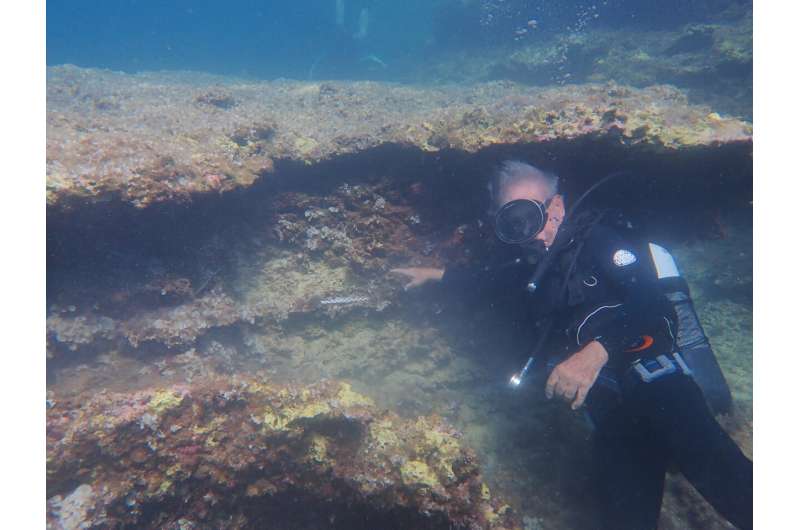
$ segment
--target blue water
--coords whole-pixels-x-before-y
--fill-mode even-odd
[[[47,65],[72,64],[133,72],[151,70],[194,70],[256,78],[286,77],[306,80],[311,74],[321,77],[386,79],[398,81],[417,78],[416,72],[448,51],[519,47],[540,40],[600,28],[668,29],[705,20],[733,6],[748,5],[752,2],[732,0],[568,0],[444,0],[436,2],[429,0],[343,0],[343,24],[337,24],[336,0],[264,1],[248,0],[222,1],[87,0],[51,1],[47,3]],[[364,37],[357,37],[361,12],[366,7],[368,22]]]

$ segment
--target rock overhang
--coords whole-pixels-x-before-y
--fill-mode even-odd
[[[130,75],[65,66],[48,69],[47,156],[47,200],[49,211],[69,210],[109,202],[123,202],[141,208],[160,203],[187,202],[204,195],[212,196],[250,187],[263,180],[284,181],[282,167],[308,168],[342,159],[367,162],[377,154],[393,148],[409,153],[408,161],[421,156],[439,160],[448,153],[465,157],[506,150],[543,153],[555,145],[558,151],[580,157],[586,146],[597,145],[621,155],[652,156],[654,161],[693,152],[710,152],[723,148],[747,155],[752,149],[752,124],[721,116],[708,108],[690,105],[682,91],[666,85],[637,89],[611,84],[534,88],[507,82],[493,82],[467,86],[416,87],[370,82],[242,82],[184,74],[152,74]]]
[[[680,91],[667,85],[636,89],[610,84],[537,89],[500,81],[469,86],[415,87],[369,82],[245,82],[187,74],[123,74],[65,66],[48,70],[48,299],[48,336],[52,345],[62,344],[73,350],[121,341],[135,349],[152,342],[172,348],[190,346],[207,331],[232,326],[285,322],[292,314],[382,309],[396,297],[398,285],[381,279],[391,267],[411,263],[435,265],[467,257],[469,245],[482,244],[478,233],[465,228],[484,210],[486,176],[501,159],[520,158],[560,173],[566,191],[575,195],[609,173],[625,169],[631,176],[620,185],[598,190],[630,209],[649,207],[642,217],[686,218],[686,206],[708,211],[726,203],[747,204],[752,176],[752,125],[688,103]],[[266,286],[233,284],[235,275],[258,269]],[[351,295],[368,303],[320,306],[321,298],[346,299]],[[248,264],[232,266],[230,256],[247,252]],[[167,264],[158,260],[184,253]],[[277,285],[270,277],[290,278]],[[214,290],[219,279],[228,287]]]
[[[410,421],[376,408],[373,402],[344,383],[327,381],[305,386],[273,383],[262,378],[205,378],[189,384],[116,393],[101,393],[89,399],[75,398],[56,402],[47,412],[48,525],[58,529],[77,516],[84,527],[127,526],[237,528],[279,524],[300,525],[309,528],[356,528],[387,527],[497,529],[522,528],[515,514],[501,498],[490,494],[482,479],[475,454],[460,443],[460,433],[435,416]]]

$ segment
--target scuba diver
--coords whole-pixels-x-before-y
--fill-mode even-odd
[[[496,237],[502,242],[502,257],[487,265],[392,269],[408,279],[406,289],[432,282],[458,298],[516,297],[515,310],[523,313],[529,328],[540,322],[535,352],[510,384],[519,385],[533,365],[547,369],[545,397],[567,400],[573,410],[583,407],[593,427],[593,446],[597,468],[597,496],[603,530],[655,529],[659,520],[666,470],[675,465],[712,506],[737,528],[752,529],[752,463],[717,422],[712,412],[725,413],[731,408],[730,392],[692,307],[687,284],[680,276],[674,260],[664,248],[653,243],[637,244],[626,237],[602,211],[577,212],[577,206],[601,181],[587,191],[567,210],[556,176],[522,162],[506,161],[493,176],[489,186]]]
[[[336,0],[335,4],[336,10],[336,23],[338,28],[343,32],[347,31],[347,23],[349,11],[356,15],[357,29],[352,35],[353,39],[360,41],[367,37],[369,31],[370,15],[369,10],[374,0],[350,0],[350,9],[347,8],[347,4],[345,0]]]
[[[335,0],[335,27],[331,42],[327,43],[325,52],[320,55],[312,64],[308,72],[309,81],[322,77],[342,77],[361,76],[387,69],[386,63],[375,54],[368,51],[367,41],[370,34],[371,10],[374,4],[374,0]]]

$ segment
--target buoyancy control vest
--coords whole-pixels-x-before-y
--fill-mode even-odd
[[[715,414],[724,414],[730,412],[732,404],[731,392],[694,307],[688,283],[681,275],[676,260],[665,247],[638,236],[630,223],[618,212],[608,211],[604,213],[587,213],[590,221],[584,225],[590,229],[576,231],[576,237],[586,237],[593,225],[605,219],[635,245],[640,256],[649,256],[650,272],[656,280],[656,284],[675,312],[674,349],[679,352],[691,370],[691,375],[703,392],[709,406]],[[567,253],[569,262],[578,259],[573,253]],[[567,287],[571,285],[567,279]]]
[[[729,413],[732,405],[731,392],[695,310],[688,284],[680,274],[675,258],[663,247],[651,242],[647,247],[661,291],[672,304],[677,318],[676,347],[690,368],[694,379],[703,392],[707,402],[715,414]]]
[[[620,212],[608,212],[606,218],[613,219],[612,224],[633,241],[639,241],[639,249],[642,254],[649,256],[653,274],[657,279],[657,286],[672,306],[676,316],[675,347],[690,368],[694,379],[703,392],[709,406],[716,415],[731,412],[732,398],[729,387],[695,309],[688,283],[682,275],[675,259],[665,247],[649,240],[637,231],[633,224]]]

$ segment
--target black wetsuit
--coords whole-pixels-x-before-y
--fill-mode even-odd
[[[668,465],[674,464],[721,515],[740,528],[752,528],[752,464],[713,417],[696,382],[679,369],[645,384],[631,367],[639,359],[652,367],[655,357],[674,353],[675,313],[658,286],[649,256],[608,226],[592,222],[591,214],[560,231],[563,245],[534,293],[528,293],[525,288],[536,267],[518,246],[505,250],[518,253],[490,266],[447,268],[440,287],[484,303],[494,295],[500,296],[533,322],[543,317],[554,319],[547,349],[550,367],[594,339],[601,342],[609,354],[609,361],[587,397],[586,406],[594,427],[599,499],[602,512],[600,529],[656,529],[661,506],[665,475]]]

